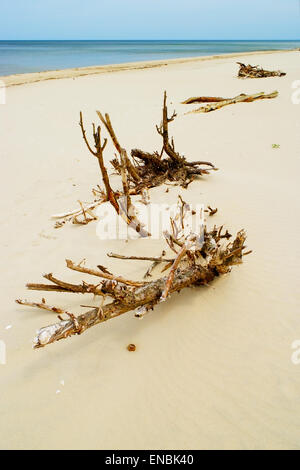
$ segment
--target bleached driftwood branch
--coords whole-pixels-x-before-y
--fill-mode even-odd
[[[278,91],[275,91],[269,94],[262,92],[250,95],[245,94],[241,94],[233,98],[221,98],[217,97],[212,100],[211,97],[196,97],[190,98],[182,102],[182,104],[193,104],[199,102],[203,103],[208,102],[213,103],[201,107],[187,113],[185,114],[196,113],[207,113],[221,108],[228,105],[244,102],[252,102],[257,100],[266,99],[270,99],[278,97]]]
[[[102,266],[98,267],[99,271],[84,267],[67,259],[67,267],[80,272],[103,278],[98,285],[84,283],[76,285],[59,280],[52,275],[44,276],[53,283],[49,285],[41,284],[27,284],[28,289],[45,290],[57,290],[64,292],[90,293],[113,298],[112,302],[92,309],[85,313],[76,317],[74,314],[58,307],[48,306],[44,298],[41,303],[16,300],[19,304],[37,307],[59,313],[59,322],[42,328],[37,333],[34,343],[34,348],[40,348],[73,335],[80,334],[93,326],[116,317],[126,312],[134,310],[137,317],[141,317],[161,301],[165,301],[173,292],[178,292],[187,287],[202,285],[207,285],[215,278],[230,271],[232,266],[241,263],[244,255],[250,252],[244,254],[246,235],[242,229],[231,242],[223,241],[232,238],[228,231],[222,233],[223,227],[208,229],[203,225],[201,233],[185,232],[185,216],[189,210],[183,200],[176,218],[171,219],[171,231],[165,234],[166,240],[176,256],[169,259],[161,257],[145,258],[157,264],[168,261],[169,274],[151,282],[132,281],[112,274]],[[125,259],[140,259],[133,256]],[[67,315],[68,319],[63,319],[61,315]],[[120,255],[112,255],[119,258],[124,258]]]
[[[128,176],[127,173],[129,170],[127,154],[125,150],[120,147],[112,127],[108,113],[105,120],[99,112],[98,113],[99,117],[109,131],[112,139],[115,145],[120,152],[120,165],[123,188],[123,195],[125,199],[125,204],[121,202],[120,194],[114,191],[111,186],[107,170],[104,161],[103,153],[107,143],[107,139],[104,140],[103,145],[101,139],[101,128],[99,125],[97,129],[93,126],[94,145],[95,151],[91,147],[86,136],[86,132],[83,124],[82,113],[80,113],[80,125],[83,138],[90,152],[94,156],[98,159],[99,165],[106,194],[106,200],[110,202],[113,207],[128,225],[137,231],[142,237],[146,237],[150,235],[143,227],[136,215],[135,210],[130,197],[129,190]],[[83,215],[85,216],[83,208]]]

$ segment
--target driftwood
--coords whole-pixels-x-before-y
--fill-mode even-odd
[[[241,94],[233,98],[226,98],[214,97],[216,98],[208,97],[193,97],[186,100],[181,103],[183,104],[206,103],[204,102],[212,103],[194,110],[185,114],[196,113],[207,113],[221,108],[225,106],[237,103],[246,102],[251,102],[262,99],[270,99],[278,97],[278,91],[275,91],[269,94],[265,94],[264,91],[253,95]]]
[[[162,150],[160,153],[156,152],[152,153],[145,152],[139,149],[134,149],[130,152],[135,165],[136,169],[142,180],[142,186],[137,184],[137,188],[144,187],[150,188],[158,186],[168,181],[186,188],[196,177],[208,174],[212,170],[216,170],[215,166],[210,162],[206,161],[200,161],[188,162],[185,157],[176,152],[175,147],[174,140],[169,138],[169,123],[173,121],[177,115],[174,111],[171,117],[168,117],[167,100],[167,96],[165,91],[163,106],[163,118],[160,126],[156,126],[157,132],[162,136],[163,142]],[[162,157],[165,153],[165,158]]]
[[[240,66],[238,74],[239,79],[240,78],[256,78],[277,77],[281,77],[286,75],[286,73],[279,71],[271,71],[265,70],[262,68],[258,66],[251,66],[250,64],[246,65],[240,62],[236,63]]]
[[[111,162],[114,169],[120,175],[122,183],[122,190],[116,191],[112,189],[107,169],[104,163],[104,152],[108,139],[101,140],[101,128],[93,125],[94,146],[89,143],[83,123],[82,113],[80,113],[80,127],[84,141],[90,153],[98,159],[102,179],[105,190],[99,187],[92,191],[96,199],[91,203],[83,204],[79,201],[80,208],[51,216],[57,220],[55,227],[61,227],[67,220],[77,224],[86,224],[96,219],[92,211],[102,203],[109,201],[120,216],[143,237],[149,235],[138,220],[131,199],[131,195],[141,195],[143,202],[147,203],[148,198],[147,192],[150,188],[159,186],[167,182],[185,187],[196,178],[217,169],[211,162],[205,161],[188,162],[185,157],[176,152],[174,142],[169,136],[169,125],[176,117],[175,111],[169,118],[167,106],[167,96],[165,91],[163,105],[163,116],[161,125],[156,127],[157,131],[162,138],[163,143],[161,151],[151,153],[136,149],[132,149],[130,158],[125,149],[120,146],[108,114],[103,115],[97,110],[98,117],[108,133],[118,154]]]
[[[138,232],[142,237],[146,237],[150,234],[143,228],[136,215],[134,207],[131,200],[129,189],[129,175],[133,175],[139,181],[138,176],[134,172],[132,166],[127,157],[126,150],[121,147],[116,137],[110,121],[109,115],[105,114],[105,118],[98,111],[98,115],[108,131],[113,142],[120,155],[120,172],[122,179],[123,193],[118,193],[113,190],[111,186],[107,170],[104,163],[103,152],[107,143],[107,139],[104,138],[103,145],[101,139],[101,128],[99,125],[97,129],[93,126],[94,145],[95,150],[92,149],[86,137],[86,132],[83,124],[82,113],[80,113],[80,125],[83,138],[91,154],[97,158],[99,165],[105,190],[105,197],[102,196],[102,201],[109,201],[118,214],[122,217],[127,224]],[[82,213],[86,223],[94,219],[87,220],[85,210],[82,206]]]
[[[119,254],[109,256],[125,259],[137,259],[153,261],[157,264],[165,263],[169,269],[169,274],[150,282],[129,280],[119,276],[115,276],[102,266],[95,270],[67,260],[67,265],[69,269],[101,278],[97,285],[84,282],[80,284],[70,284],[56,278],[51,274],[43,276],[53,284],[26,284],[29,289],[50,291],[68,292],[84,294],[89,293],[103,297],[101,306],[91,309],[78,317],[62,308],[47,305],[44,297],[40,303],[25,301],[18,299],[17,303],[47,310],[58,313],[59,322],[40,329],[34,341],[34,348],[40,348],[70,336],[80,334],[99,323],[109,320],[129,311],[135,311],[135,316],[142,317],[157,304],[165,300],[174,292],[178,292],[187,287],[206,285],[222,274],[226,274],[231,270],[231,266],[242,263],[242,257],[250,252],[244,254],[246,235],[242,229],[231,242],[227,241],[233,236],[227,232],[223,233],[223,227],[208,229],[205,225],[201,225],[200,233],[185,232],[185,218],[187,213],[191,213],[188,205],[181,200],[181,205],[177,216],[171,220],[171,232],[164,232],[166,241],[174,254],[172,258],[165,258],[165,252],[159,257],[130,257],[126,258]],[[107,296],[113,299],[110,303],[102,305]],[[67,315],[67,320],[62,317]]]
[[[228,98],[218,97],[203,96],[201,97],[192,97],[182,102],[182,104],[188,104],[201,103],[205,103],[220,102],[225,100]]]

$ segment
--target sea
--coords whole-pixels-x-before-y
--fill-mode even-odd
[[[300,41],[250,41],[235,40],[228,41],[180,40],[90,40],[28,41],[0,41],[0,75],[20,74],[24,73],[99,65],[118,64],[129,62],[148,61],[154,60],[201,56],[242,52],[300,48]]]

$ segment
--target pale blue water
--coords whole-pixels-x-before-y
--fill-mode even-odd
[[[151,60],[209,55],[260,50],[268,50],[300,48],[300,41],[188,41],[174,40],[172,41],[0,41],[0,75],[31,72],[97,65],[102,65]]]

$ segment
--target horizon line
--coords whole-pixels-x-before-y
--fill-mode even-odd
[[[44,39],[41,38],[37,39],[0,39],[0,41],[212,41],[210,42],[217,41],[249,41],[247,42],[254,41],[282,41],[287,42],[296,41],[300,41],[300,38],[288,39],[277,38],[267,39],[258,38],[254,39],[243,39],[239,38],[229,39],[184,39],[180,38],[164,39],[149,39],[145,38],[141,39],[87,39]]]

